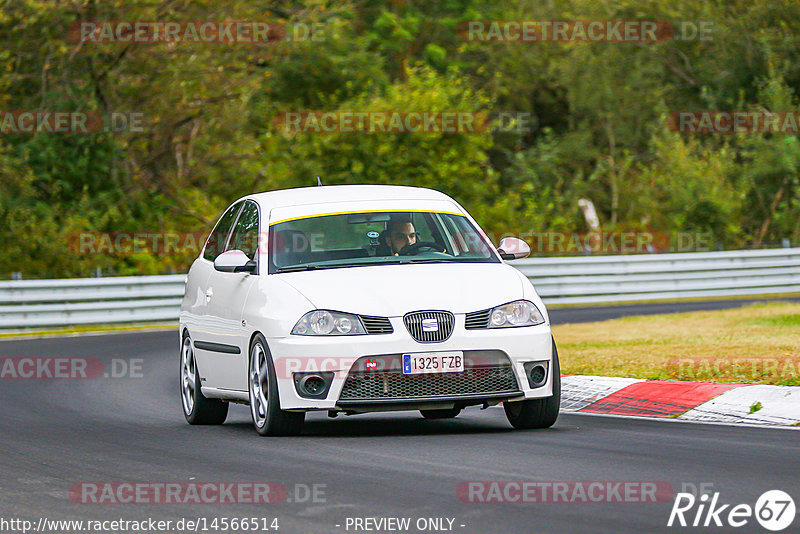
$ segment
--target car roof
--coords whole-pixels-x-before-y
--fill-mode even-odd
[[[334,185],[330,186],[314,186],[270,191],[249,195],[239,200],[248,199],[256,200],[265,209],[311,204],[346,202],[356,201],[393,200],[446,200],[453,201],[449,196],[436,190],[417,187],[386,185]]]

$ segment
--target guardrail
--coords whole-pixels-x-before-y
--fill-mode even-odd
[[[185,275],[63,279],[0,282],[0,329],[12,329],[99,324],[177,321],[185,285]]]
[[[533,258],[510,262],[533,282],[539,295],[547,304],[583,304],[666,299],[695,298],[763,294],[800,293],[800,248],[779,249],[639,255]]]
[[[672,254],[533,258],[509,262],[532,281],[543,300],[549,304],[591,304],[683,298],[698,298],[742,295],[800,293],[800,248]],[[0,282],[0,330],[97,324],[155,322],[173,322],[177,320],[184,289],[185,275],[96,278]]]

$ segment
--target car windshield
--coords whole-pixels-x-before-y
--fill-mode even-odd
[[[269,269],[271,273],[330,268],[407,263],[499,262],[486,239],[464,216],[451,213],[414,211],[416,212],[359,212],[305,217],[274,223],[269,229]]]

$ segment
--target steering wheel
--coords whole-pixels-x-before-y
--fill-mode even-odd
[[[403,248],[399,253],[400,256],[405,256],[416,255],[424,251],[446,252],[444,247],[434,242],[426,241],[418,241]]]

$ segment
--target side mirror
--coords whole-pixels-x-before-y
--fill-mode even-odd
[[[528,244],[522,240],[514,237],[505,237],[500,242],[498,246],[498,251],[502,259],[507,260],[520,259],[529,256],[530,252],[530,248]]]
[[[243,272],[254,273],[256,266],[256,262],[252,260],[243,252],[239,250],[229,250],[219,255],[214,261],[214,267],[217,271],[234,273],[239,272]]]

